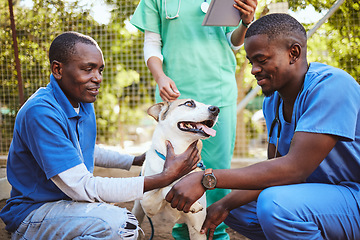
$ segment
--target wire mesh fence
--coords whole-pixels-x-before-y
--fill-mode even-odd
[[[143,35],[128,23],[139,1],[114,0],[100,1],[85,1],[35,0],[13,1],[13,8],[20,66],[20,71],[16,70],[15,48],[13,43],[9,0],[0,0],[0,77],[1,81],[0,98],[0,143],[0,155],[6,155],[11,142],[16,114],[21,106],[21,89],[25,100],[40,87],[46,86],[49,81],[50,68],[47,55],[49,46],[54,37],[65,31],[77,31],[92,36],[99,44],[103,52],[106,65],[100,94],[95,104],[98,129],[98,143],[126,147],[145,143],[149,141],[155,123],[146,113],[146,109],[153,103],[156,85],[143,60]],[[308,60],[323,62],[347,71],[359,82],[360,78],[360,51],[358,47],[360,43],[360,5],[357,1],[345,0],[340,6],[311,37],[308,44]],[[260,91],[238,114],[237,136],[234,156],[240,157],[252,157],[263,153],[266,147],[266,128],[261,114],[262,96]],[[256,17],[272,12],[285,12],[295,16],[309,31],[339,1],[317,0],[291,0],[289,1],[259,1]],[[242,49],[236,54],[238,63],[236,76],[238,84],[239,102],[252,90],[256,88],[256,83],[250,73],[250,67],[246,60],[244,50]]]

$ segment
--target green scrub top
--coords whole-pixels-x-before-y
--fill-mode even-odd
[[[166,9],[165,7],[165,0],[141,0],[130,21],[135,26],[142,31],[146,30],[160,34],[162,39],[162,53],[164,57],[163,64],[164,73],[174,81],[181,94],[180,98],[192,98],[206,104],[216,105],[220,107],[230,105],[236,103],[237,95],[237,88],[235,76],[236,58],[226,38],[226,34],[237,27],[225,27],[201,26],[205,15],[202,11],[200,6],[205,0],[166,0]],[[158,88],[156,88],[156,102],[162,101],[160,97]],[[179,9],[179,17],[172,19],[166,19],[166,10],[169,17],[174,17]],[[179,1],[181,1],[180,8],[179,7]]]

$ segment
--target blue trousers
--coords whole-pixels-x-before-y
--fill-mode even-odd
[[[232,210],[230,214],[225,221],[227,225],[248,238],[253,239],[265,239],[283,240],[299,239],[306,240],[315,239],[344,240],[348,239],[355,240],[360,240],[360,208],[359,204],[360,198],[360,184],[354,183],[347,185],[340,185],[313,183],[306,183],[301,184],[273,187],[263,190],[256,201]]]

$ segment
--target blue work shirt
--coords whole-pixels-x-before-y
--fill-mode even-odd
[[[93,173],[94,165],[94,150],[96,138],[96,122],[93,103],[79,103],[80,111],[78,115],[69,101],[59,86],[55,78],[51,75],[49,84],[45,87],[38,89],[26,102],[19,111],[16,118],[13,135],[13,139],[10,148],[7,163],[7,176],[8,180],[12,186],[11,197],[7,202],[5,206],[0,213],[0,216],[6,225],[6,230],[14,232],[29,213],[47,202],[55,201],[63,199],[70,199],[49,179],[52,177],[77,165],[84,163],[89,171]]]
[[[264,114],[269,134],[271,123],[275,117],[276,109],[279,108],[279,118],[282,126],[278,148],[279,153],[283,156],[288,153],[293,136],[295,132],[306,132],[335,135],[340,139],[334,147],[317,168],[307,179],[307,182],[339,184],[351,185],[355,191],[354,195],[360,200],[360,120],[360,86],[353,77],[341,70],[321,63],[311,63],[305,77],[303,89],[298,95],[294,105],[291,123],[285,121],[283,115],[283,104],[282,99],[278,107],[277,101],[279,95],[277,91],[270,97],[265,98],[263,105]],[[270,137],[269,142],[275,145],[277,138],[277,124]]]

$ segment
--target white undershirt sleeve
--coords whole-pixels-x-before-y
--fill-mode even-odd
[[[143,194],[144,181],[144,177],[120,178],[116,178],[96,177],[87,170],[86,166],[82,163],[59,174],[51,178],[51,179],[59,189],[72,199],[76,201],[99,202],[124,202],[131,201],[142,198]]]
[[[131,168],[134,158],[134,156],[128,154],[124,154],[114,150],[106,149],[97,145],[95,145],[94,155],[95,161],[95,165],[100,167],[111,168],[118,168],[128,170]]]
[[[232,31],[226,34],[227,39],[229,44],[234,51],[236,51],[240,49],[242,45],[238,46],[234,46],[231,40],[231,37],[233,33],[235,30]]]
[[[144,50],[143,48],[144,54],[144,58],[146,65],[149,58],[153,56],[158,57],[162,62],[163,60],[163,56],[161,52],[162,44],[162,42],[161,35],[157,33],[145,30],[144,41]]]

